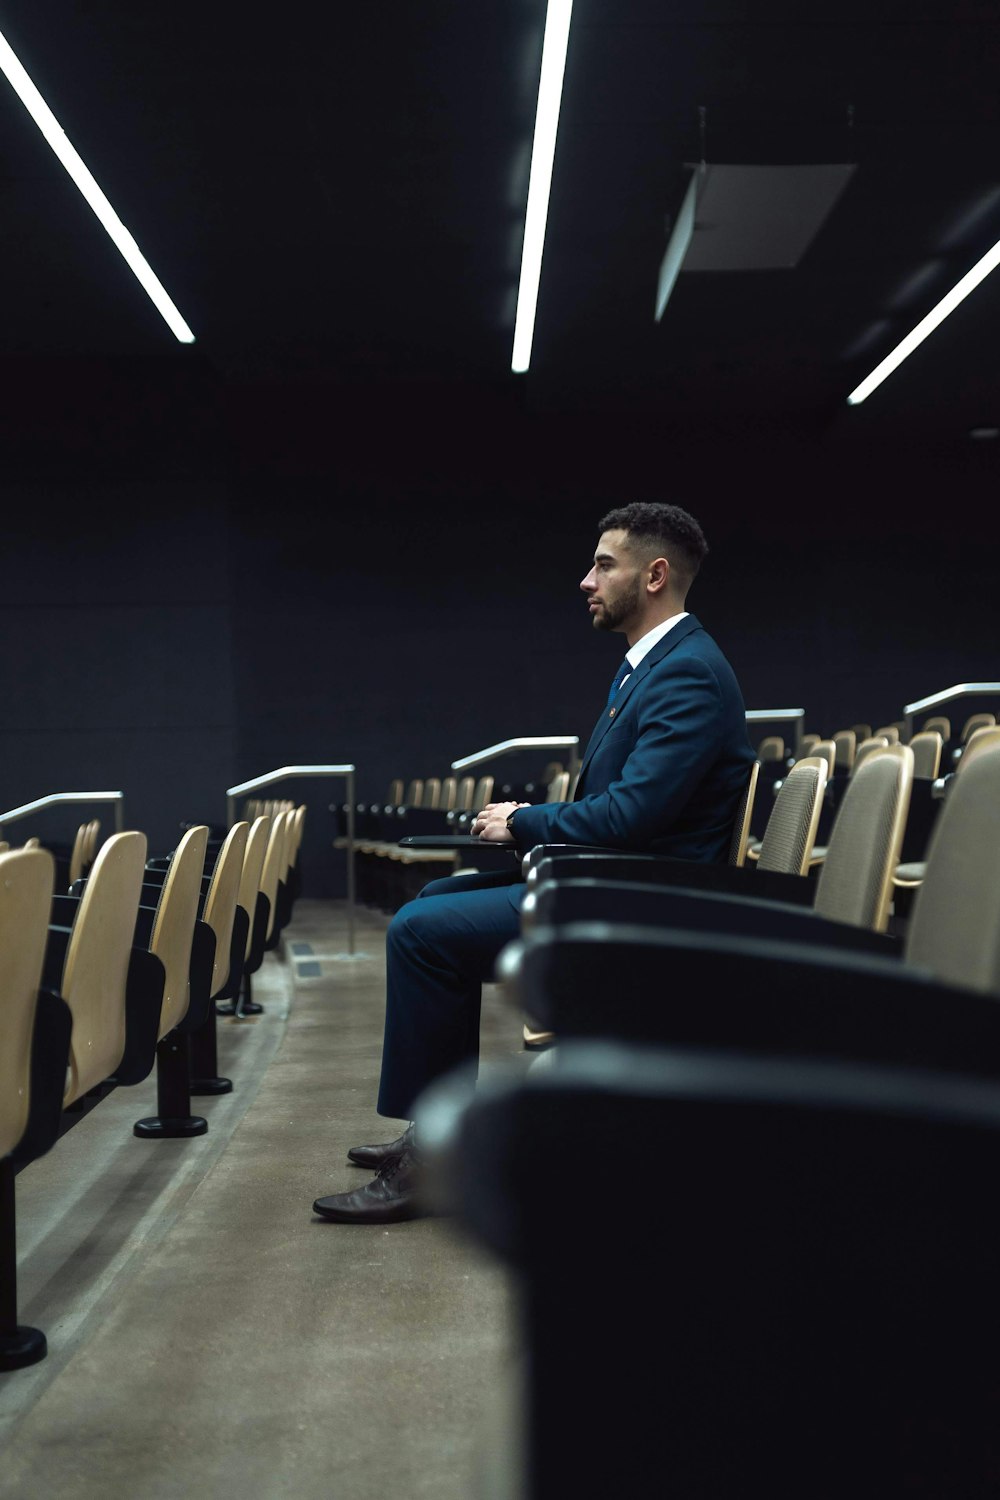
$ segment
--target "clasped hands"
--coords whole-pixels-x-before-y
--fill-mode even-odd
[[[516,810],[531,804],[523,802],[488,803],[476,816],[470,827],[471,834],[485,841],[511,845],[514,841],[506,826],[507,818]]]

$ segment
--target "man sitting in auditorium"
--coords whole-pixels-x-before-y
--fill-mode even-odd
[[[754,758],[747,734],[743,699],[733,671],[716,644],[685,606],[688,590],[708,549],[699,524],[679,506],[634,502],[604,516],[592,567],[581,583],[595,629],[625,634],[629,648],[585,752],[573,802],[537,805],[491,804],[477,818],[472,829],[482,840],[526,850],[540,843],[567,843],[660,853],[701,861],[725,861],[738,808]],[[444,1073],[478,1056],[481,983],[491,980],[497,954],[518,934],[520,906],[526,889],[514,867],[510,873],[471,874],[433,881],[396,914],[387,932],[387,1003],[378,1113],[409,1120],[421,1091]],[[382,1224],[411,1218],[419,1212],[420,1155],[412,1125],[395,1141],[348,1151],[353,1163],[378,1171],[373,1181],[353,1191],[316,1200],[313,1211],[332,1222]]]

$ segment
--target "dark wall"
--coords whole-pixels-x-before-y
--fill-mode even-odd
[[[227,556],[228,526],[225,487],[212,483],[49,479],[9,483],[5,488],[0,667],[0,794],[6,809],[57,790],[124,790],[126,825],[145,829],[155,850],[173,847],[180,816],[222,818],[234,754],[234,708]],[[67,836],[82,816],[100,816],[105,833],[114,826],[111,808],[46,813],[4,831],[14,842],[34,831],[43,838]]]
[[[452,758],[517,734],[590,732],[624,642],[594,635],[578,587],[594,548],[596,520],[607,507],[638,496],[678,499],[701,518],[713,549],[690,602],[733,660],[750,707],[805,706],[810,727],[828,733],[846,723],[897,718],[906,700],[963,680],[997,677],[994,592],[996,460],[989,444],[909,452],[848,437],[833,423],[764,428],[730,419],[709,431],[658,421],[531,413],[516,382],[497,388],[251,386],[199,378],[195,400],[172,371],[164,389],[121,378],[78,389],[71,418],[32,419],[29,444],[13,442],[6,496],[0,685],[4,805],[70,786],[122,787],[130,819],[164,847],[182,818],[221,819],[225,786],[283,764],[354,761],[362,796],[378,798],[393,775],[444,774]],[[337,784],[303,782],[287,790],[311,804],[306,860],[320,889],[336,877],[327,804],[344,794]]]

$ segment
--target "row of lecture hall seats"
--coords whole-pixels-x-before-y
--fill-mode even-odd
[[[462,856],[454,847],[437,849],[402,847],[399,839],[412,835],[463,834],[474,816],[492,799],[559,802],[572,796],[576,780],[560,761],[550,762],[535,780],[516,786],[506,784],[496,789],[494,776],[396,779],[390,783],[385,803],[356,805],[354,819],[355,859],[358,899],[368,907],[391,913],[414,897],[428,880],[459,871]],[[332,806],[338,820],[337,848],[346,848],[348,841],[346,805]]]
[[[845,786],[824,860],[810,878],[810,853],[831,768],[825,755],[804,755],[783,775],[756,864],[745,862],[758,764],[734,828],[730,865],[709,867],[648,855],[554,847],[528,852],[521,938],[500,956],[499,995],[554,1042],[525,1071],[445,1078],[417,1106],[417,1134],[427,1145],[434,1198],[517,1273],[526,1359],[499,1406],[519,1410],[527,1470],[496,1494],[554,1497],[657,1493],[712,1500],[720,1496],[984,1497],[996,1495],[1000,1218],[988,1185],[1000,1156],[1000,735],[994,725],[969,742],[958,771],[945,779],[921,885],[904,933],[890,929],[894,882],[915,782],[913,745],[886,744],[867,754]],[[503,1469],[505,1434],[493,1457]]]
[[[203,1135],[208,1123],[191,1111],[192,1095],[229,1092],[233,1083],[217,1074],[216,1016],[259,1012],[251,996],[251,980],[268,950],[277,947],[302,884],[299,858],[306,807],[283,802],[223,829],[187,825],[175,850],[164,858],[148,858],[146,836],[136,831],[117,833],[97,847],[99,828],[82,824],[66,868],[71,881],[57,881],[58,860],[33,837],[26,847],[0,852],[0,1312],[0,1371],[19,1368],[45,1357],[45,1334],[17,1323],[15,1175],[42,1154],[116,1087],[139,1083],[157,1069],[157,1115],[137,1122],[133,1131],[146,1139]]]
[[[851,775],[867,756],[888,744],[908,743],[914,752],[914,772],[918,785],[903,859],[909,863],[919,859],[933,820],[933,810],[927,806],[935,795],[930,789],[943,770],[953,770],[980,729],[996,727],[993,713],[980,712],[968,717],[954,741],[948,717],[931,716],[912,737],[904,721],[873,728],[868,724],[857,724],[826,737],[813,733],[802,734],[797,751],[798,756],[821,755],[827,760],[830,776],[817,841],[820,852],[828,840],[830,829],[841,796]],[[759,743],[757,752],[762,768],[762,780],[772,793],[776,791],[787,768],[795,762],[795,756],[780,735],[770,735]],[[753,834],[754,842],[758,841],[766,818],[766,797],[760,802]]]

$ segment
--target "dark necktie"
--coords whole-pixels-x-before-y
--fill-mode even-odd
[[[608,707],[613,703],[624,681],[634,669],[626,656],[611,686],[608,698]]]

